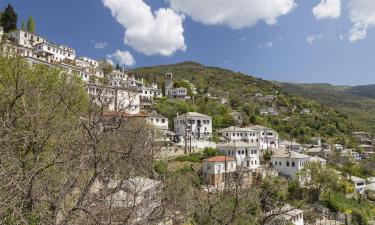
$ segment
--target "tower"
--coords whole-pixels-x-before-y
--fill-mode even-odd
[[[171,96],[173,87],[173,74],[171,73],[166,73],[165,76],[165,96]]]

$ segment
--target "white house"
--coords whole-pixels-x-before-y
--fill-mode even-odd
[[[86,57],[78,57],[80,58],[76,59],[75,60],[76,65],[84,68],[88,67],[99,68],[99,62],[96,60]]]
[[[51,62],[59,62],[64,60],[65,59],[74,60],[75,58],[75,54],[76,54],[74,49],[61,45],[56,45],[49,42],[40,42],[42,43],[34,44],[33,49],[34,53],[40,56],[46,57]]]
[[[233,126],[219,130],[219,135],[225,139],[230,142],[243,142],[254,143],[259,144],[259,138],[256,131],[247,127],[243,128]]]
[[[195,139],[201,140],[202,139],[208,139],[212,134],[212,117],[195,112],[190,112],[183,115],[177,116],[174,120],[174,132],[178,135],[183,136],[192,134],[191,135],[194,140]]]
[[[284,152],[277,151],[274,155],[271,156],[271,160],[273,167],[274,168],[282,175],[292,179],[296,179],[297,175],[297,174],[306,164],[310,162],[311,157],[310,156],[295,152],[294,151]]]
[[[217,145],[217,149],[226,155],[235,158],[238,167],[239,166],[249,169],[257,169],[260,165],[260,153],[259,146],[260,145],[251,143],[243,142],[228,142],[230,143],[219,144]]]
[[[234,158],[227,156],[218,156],[210,158],[209,158],[203,161],[203,174],[205,181],[209,184],[214,185],[216,186],[221,184],[227,180],[231,176],[236,172],[237,168],[236,161]]]
[[[156,128],[161,131],[167,131],[168,129],[168,118],[160,114],[155,111],[153,111],[147,115],[146,121],[150,124],[154,126]]]
[[[33,48],[34,45],[47,41],[42,37],[37,35],[20,29],[9,33],[9,37],[18,45],[29,48]]]
[[[95,102],[111,111],[122,111],[131,114],[139,114],[140,110],[140,97],[138,92],[128,88],[107,86],[94,84],[89,82],[87,85],[89,96],[94,99]]]
[[[365,190],[366,184],[366,180],[355,176],[350,176],[350,179],[353,183],[357,192],[360,194],[363,194]]]
[[[149,106],[153,104],[154,98],[162,98],[162,91],[159,89],[158,88],[156,84],[153,85],[149,87],[144,86],[139,90],[141,98],[141,101],[142,105],[147,105]]]
[[[173,75],[172,73],[166,73],[165,76],[165,96],[168,97],[183,99],[187,99],[188,98],[187,93],[187,88],[181,87],[174,88]]]
[[[233,142],[239,141],[259,144],[260,150],[273,149],[277,149],[279,146],[279,138],[277,132],[269,128],[264,127],[262,126],[257,125],[241,128],[236,127],[232,126],[219,131],[219,135],[228,141]]]

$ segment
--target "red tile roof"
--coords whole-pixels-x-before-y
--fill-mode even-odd
[[[231,157],[225,156],[214,156],[216,157],[212,157],[205,160],[207,162],[220,162],[231,161],[235,161],[235,159]]]

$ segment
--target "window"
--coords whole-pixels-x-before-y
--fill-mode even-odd
[[[278,164],[276,160],[274,163],[276,166]]]
[[[292,167],[295,167],[295,162],[293,160],[292,165]]]
[[[162,123],[165,123],[165,119],[162,119]]]
[[[279,166],[283,165],[282,164],[281,160],[279,163]]]
[[[287,161],[286,164],[287,167],[289,167],[289,161]]]

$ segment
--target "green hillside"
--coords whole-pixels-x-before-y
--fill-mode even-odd
[[[172,72],[174,75],[174,79],[179,85],[185,82],[182,80],[188,80],[197,87],[198,92],[193,101],[170,100],[166,99],[160,100],[153,108],[172,119],[178,113],[183,113],[189,111],[195,111],[209,115],[214,118],[214,129],[218,129],[222,127],[228,126],[234,123],[229,114],[234,110],[246,113],[245,120],[246,124],[257,124],[272,127],[278,131],[283,138],[287,138],[292,137],[301,142],[307,143],[311,137],[319,136],[331,143],[336,142],[349,145],[353,144],[350,134],[355,128],[356,124],[349,120],[346,115],[335,109],[305,98],[285,92],[281,86],[272,82],[253,77],[245,74],[215,67],[207,67],[194,62],[184,62],[179,64],[150,67],[134,69],[139,78],[146,78],[148,81],[157,83],[163,87],[165,72]],[[270,102],[259,102],[253,100],[253,96],[258,92],[264,95],[272,95],[276,98]],[[207,93],[216,96],[224,96],[227,92],[229,103],[224,105],[217,100],[203,96]],[[278,115],[260,116],[260,109],[268,107],[272,107],[278,111]],[[302,114],[303,109],[311,109],[311,114]]]
[[[280,83],[282,88],[289,93],[294,94],[317,101],[328,106],[333,107],[339,111],[344,113],[357,125],[359,129],[375,133],[375,90],[373,85],[364,86],[346,87],[335,86],[327,84],[304,84],[284,83]]]

